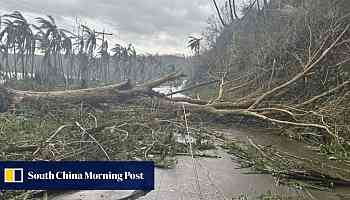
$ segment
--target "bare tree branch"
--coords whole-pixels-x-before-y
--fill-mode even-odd
[[[226,26],[226,24],[223,19],[219,8],[216,2],[216,0],[212,0],[216,9],[218,17],[219,17],[220,21],[223,26]]]

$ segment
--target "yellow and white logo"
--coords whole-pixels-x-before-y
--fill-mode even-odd
[[[7,183],[23,183],[23,168],[5,168],[4,171],[4,182]]]

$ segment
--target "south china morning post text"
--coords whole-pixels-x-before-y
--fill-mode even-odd
[[[139,173],[126,172],[122,173],[114,173],[110,172],[106,173],[95,173],[93,172],[77,173],[62,171],[54,172],[50,171],[45,173],[37,173],[34,171],[29,171],[27,175],[28,176],[28,180],[111,180],[119,182],[121,182],[125,180],[144,180],[144,174],[143,172]]]
[[[0,189],[11,190],[59,190],[63,189],[82,190],[154,190],[154,162],[148,161],[116,161],[100,162],[96,161],[76,162],[72,161],[68,162],[45,162],[5,161],[0,163]]]

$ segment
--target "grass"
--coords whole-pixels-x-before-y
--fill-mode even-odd
[[[297,189],[308,189],[326,191],[331,191],[336,186],[350,185],[349,181],[350,175],[349,177],[350,168],[347,162],[342,162],[338,160],[330,160],[322,156],[315,156],[307,155],[303,157],[299,155],[294,155],[288,152],[283,152],[270,146],[263,146],[255,144],[251,141],[248,143],[234,141],[225,143],[223,146],[229,153],[233,155],[235,160],[240,164],[242,168],[251,168],[253,173],[264,173],[273,175],[281,183]]]
[[[120,105],[109,105],[107,111],[102,111],[98,107],[86,104],[74,105],[67,103],[60,103],[48,101],[41,101],[41,104],[23,104],[18,107],[15,114],[5,113],[0,115],[0,160],[52,160],[56,161],[71,160],[153,160],[158,168],[172,168],[176,163],[177,154],[189,154],[188,146],[177,141],[175,135],[186,135],[186,128],[182,121],[178,121],[173,112],[164,110],[160,111],[151,108],[146,100],[142,104]],[[191,126],[191,134],[197,142],[193,150],[197,152],[214,147],[210,137],[201,135],[207,131],[198,127]],[[4,196],[9,199],[24,195],[27,191],[6,191]]]
[[[232,199],[235,200],[306,200],[309,199],[305,197],[300,195],[295,195],[293,196],[285,194],[277,194],[271,191],[267,191],[266,193],[258,195],[246,194],[242,194],[235,198]]]

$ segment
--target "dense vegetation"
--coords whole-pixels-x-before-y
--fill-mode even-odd
[[[190,46],[195,52],[192,82],[197,83],[212,80],[217,82],[215,89],[198,89],[195,93],[205,99],[207,93],[211,94],[210,100],[199,102],[211,113],[221,116],[221,122],[240,123],[244,122],[249,124],[253,121],[276,130],[283,135],[312,145],[318,154],[323,156],[323,160],[295,157],[284,154],[275,149],[254,144],[253,140],[247,144],[250,148],[233,145],[227,145],[229,149],[242,160],[243,165],[253,166],[259,171],[271,173],[278,177],[292,177],[300,179],[318,180],[322,179],[323,185],[344,184],[343,180],[348,180],[348,166],[350,146],[350,95],[349,36],[350,38],[349,22],[350,2],[345,0],[334,1],[318,0],[303,0],[295,1],[281,0],[261,1],[257,0],[251,1],[240,9],[234,1],[213,1],[217,8],[217,15],[210,20],[208,28],[204,35],[204,39],[190,40]]]
[[[251,111],[251,116],[270,121],[289,133],[294,133],[292,137],[305,138],[313,141],[342,144],[344,148],[348,150],[349,130],[349,64],[350,58],[348,54],[349,48],[349,19],[350,3],[346,1],[328,1],[318,0],[284,1],[273,0],[275,1],[254,1],[240,9],[234,8],[231,1],[226,1],[222,11],[218,10],[219,20],[211,23],[205,35],[207,45],[202,44],[201,54],[196,54],[196,64],[193,71],[198,71],[202,76],[193,76],[193,82],[198,82],[202,79],[217,80],[220,84],[216,85],[218,90],[213,98],[215,103],[227,108],[242,108]],[[192,41],[191,46],[198,46],[202,40]],[[260,116],[252,116],[256,113]]]

